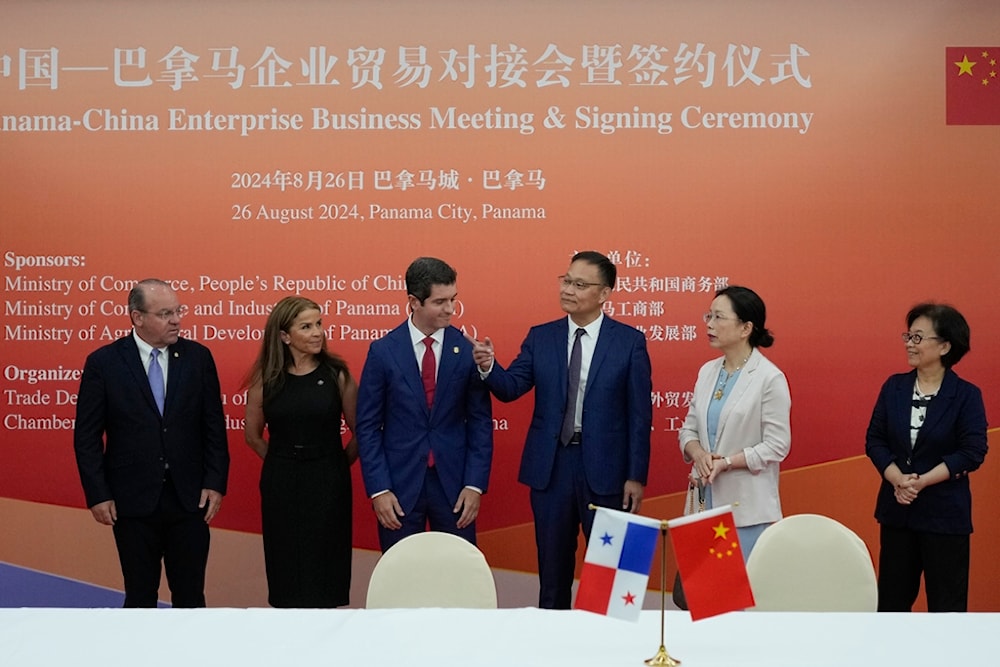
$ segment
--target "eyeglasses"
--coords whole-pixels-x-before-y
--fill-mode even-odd
[[[163,310],[155,312],[140,310],[143,313],[152,315],[162,320],[167,321],[175,317],[179,319],[183,318],[189,311],[188,305],[179,305],[176,309],[170,310]]]
[[[940,337],[936,336],[927,336],[917,333],[903,332],[901,336],[904,343],[908,343],[912,342],[913,344],[918,345],[924,340],[928,340],[932,339],[937,340],[944,340]]]
[[[563,288],[572,288],[578,291],[582,291],[589,287],[593,286],[604,287],[604,283],[588,282],[578,279],[574,279],[565,274],[558,277],[560,284]]]
[[[707,325],[713,321],[725,321],[738,319],[739,318],[723,316],[717,313],[710,312],[706,312],[703,316],[703,320]]]

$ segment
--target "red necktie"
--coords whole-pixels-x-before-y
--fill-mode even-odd
[[[421,363],[421,377],[427,401],[428,407],[432,406],[434,397],[436,384],[435,357],[433,351],[433,345],[434,339],[428,335],[423,341],[425,348]],[[434,467],[434,460],[433,451],[428,451],[428,467]]]
[[[428,406],[430,407],[433,403],[436,383],[436,365],[434,353],[432,348],[434,339],[428,335],[423,341],[426,348],[422,357],[421,370],[421,376]]]

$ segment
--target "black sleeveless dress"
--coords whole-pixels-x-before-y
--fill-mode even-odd
[[[269,434],[269,444],[260,479],[263,542],[270,603],[272,607],[325,608],[348,605],[351,575],[352,539],[352,493],[350,472],[340,433],[342,408],[338,384],[333,371],[324,365],[304,376],[286,374],[284,385],[276,396],[264,398],[264,412]]]

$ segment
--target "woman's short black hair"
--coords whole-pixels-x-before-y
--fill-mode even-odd
[[[951,344],[951,348],[942,358],[942,362],[945,367],[949,368],[958,363],[965,354],[970,351],[970,328],[964,316],[956,309],[950,305],[927,302],[916,305],[908,312],[906,320],[908,328],[912,326],[913,322],[920,317],[925,317],[930,320],[934,328],[934,333],[943,340]]]

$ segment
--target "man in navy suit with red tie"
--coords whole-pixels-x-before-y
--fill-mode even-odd
[[[133,332],[93,352],[86,361],[78,394],[74,446],[86,502],[97,522],[112,526],[124,579],[125,607],[156,607],[163,562],[174,607],[205,607],[204,583],[209,547],[209,523],[218,511],[226,489],[229,459],[219,380],[211,353],[202,345],[179,337],[181,319],[186,311],[169,283],[149,278],[136,284],[129,293],[128,306]]]
[[[492,463],[493,431],[490,395],[474,364],[471,345],[450,322],[457,301],[456,271],[437,258],[421,257],[410,264],[405,279],[411,318],[370,345],[359,386],[356,433],[364,483],[377,518],[380,544],[383,552],[406,536],[429,529],[456,534],[475,544],[475,523],[482,494],[486,492]]]
[[[616,284],[616,267],[606,256],[592,250],[575,254],[566,273],[559,277],[560,303],[567,317],[531,328],[516,359],[505,369],[494,361],[491,339],[475,343],[473,356],[494,396],[509,403],[535,388],[534,412],[524,446],[518,480],[529,486],[538,553],[541,608],[570,609],[578,536],[581,526],[588,541],[594,518],[589,504],[639,512],[649,465],[652,412],[650,364],[644,334],[603,314],[603,306]]]

